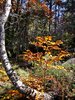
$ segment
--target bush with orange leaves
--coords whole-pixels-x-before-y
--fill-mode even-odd
[[[26,83],[32,87],[32,88],[36,88],[38,90],[42,92],[42,91],[44,92],[55,91],[59,92],[59,93],[62,97],[63,98],[65,96],[65,91],[69,91],[70,86],[68,85],[71,84],[68,80],[70,80],[72,75],[73,74],[64,67],[65,66],[59,65],[58,66],[58,62],[64,59],[64,57],[71,55],[68,53],[70,52],[68,52],[62,48],[61,47],[60,45],[63,45],[63,42],[61,40],[53,41],[53,40],[52,36],[37,36],[35,41],[30,42],[30,44],[36,45],[34,46],[37,47],[42,47],[45,52],[38,52],[38,49],[36,53],[34,53],[29,50],[26,51],[21,55],[20,56],[23,61],[27,61],[31,63],[32,63],[33,67],[31,72],[30,70],[31,74],[30,72],[30,77],[26,80],[24,80],[25,82]],[[68,94],[68,92],[66,92],[67,96]]]
[[[58,65],[56,66],[54,65],[56,61],[57,62],[61,60],[66,56],[69,56],[69,53],[68,52],[63,50],[60,48],[60,44],[64,44],[63,43],[61,40],[53,41],[52,40],[52,36],[37,36],[36,39],[36,41],[30,42],[32,44],[38,47],[42,47],[45,52],[43,54],[42,50],[41,52],[38,52],[38,49],[36,53],[34,53],[29,50],[28,50],[22,53],[24,54],[20,55],[20,56],[23,61],[27,61],[31,63],[33,63],[31,64],[35,67],[32,69],[36,70],[37,68],[37,71],[35,71],[35,76],[39,76],[41,79],[41,76],[43,80],[42,81],[44,84],[46,79],[46,78],[48,75],[46,72],[49,70],[54,69],[66,71],[66,69],[62,66]]]
[[[36,43],[35,41],[31,42],[30,43],[38,47],[42,47],[45,52],[43,53],[42,51],[40,52],[39,53],[37,49],[37,53],[33,53],[29,50],[28,50],[25,52],[22,53],[24,54],[20,56],[24,58],[21,59],[28,61],[29,62],[37,62],[39,65],[40,63],[44,65],[43,63],[46,63],[46,67],[51,67],[49,66],[55,62],[59,61],[63,59],[63,57],[67,56],[70,54],[68,52],[63,50],[60,48],[60,44],[62,44],[64,43],[60,40],[58,40],[55,42],[52,41],[52,37],[50,36],[40,36],[42,37],[38,36],[37,38],[36,36]]]

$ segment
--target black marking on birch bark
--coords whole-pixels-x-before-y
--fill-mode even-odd
[[[2,31],[2,26],[0,26],[0,34]]]
[[[7,71],[7,73],[11,79],[12,79],[14,83],[18,81],[19,80],[19,76],[18,78],[16,72],[12,69],[11,69]]]
[[[11,7],[13,5],[8,4],[7,3],[5,7]]]

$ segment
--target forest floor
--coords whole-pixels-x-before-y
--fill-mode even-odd
[[[20,100],[20,98],[23,100],[24,95],[20,94],[13,86],[6,73],[4,68],[3,67],[1,61],[0,63],[0,100]],[[41,92],[41,90],[38,84],[42,84],[41,83],[40,79],[37,85],[36,82],[39,80],[32,78],[34,77],[30,77],[29,72],[24,70],[25,69],[20,68],[19,65],[15,64],[13,66],[14,71],[15,70],[22,81],[30,86],[32,86],[33,88],[37,87],[39,91],[40,90]],[[69,93],[70,97],[71,98],[62,99],[65,100],[75,100],[75,83],[73,83],[74,89],[73,87]],[[65,64],[64,62],[63,66]],[[59,100],[61,99],[56,99]],[[75,67],[74,68],[75,70]],[[33,86],[32,85],[33,83]],[[65,96],[65,93],[64,94]]]

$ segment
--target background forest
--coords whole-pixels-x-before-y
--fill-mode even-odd
[[[11,9],[9,17],[5,25],[6,44],[6,48],[8,56],[12,65],[14,70],[16,70],[17,73],[20,78],[24,83],[32,88],[37,90],[43,93],[45,92],[53,96],[53,99],[50,100],[75,100],[75,0],[12,0],[12,9]],[[18,100],[22,99],[27,100],[44,100],[44,98],[38,96],[37,94],[35,99],[23,94],[19,93],[14,87],[8,77],[5,71],[1,62],[0,60],[0,100]],[[0,14],[1,16],[3,6],[4,0],[0,0]]]

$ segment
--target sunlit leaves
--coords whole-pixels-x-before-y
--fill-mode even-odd
[[[36,63],[37,65],[43,67],[41,68],[46,68],[44,69],[55,67],[51,65],[55,62],[57,62],[61,60],[66,56],[69,56],[69,53],[65,51],[60,48],[60,44],[62,44],[64,43],[60,40],[54,41],[56,42],[52,41],[52,36],[37,36],[36,39],[36,41],[32,42],[29,43],[33,44],[38,47],[42,47],[44,51],[44,54],[42,51],[40,52],[37,51],[37,53],[33,53],[29,50],[27,50],[27,51],[23,53],[24,54],[20,56],[22,56],[23,60],[25,60],[32,63]]]
[[[5,74],[7,73],[3,70],[0,70],[0,74],[6,75]]]
[[[52,39],[52,37],[50,36],[40,36],[42,37],[39,36],[37,37],[36,38],[37,42],[32,42],[32,44],[36,45],[34,46],[39,46],[40,48],[40,46],[44,48],[49,44]],[[48,43],[48,44],[47,45],[47,43]]]
[[[60,40],[57,40],[56,43],[58,45],[62,44],[64,43]]]
[[[69,53],[65,51],[64,51],[59,47],[61,43],[62,44],[64,43],[60,40],[55,41],[57,42],[52,41],[52,36],[42,36],[40,37],[39,35],[37,38],[36,36],[36,41],[30,43],[33,44],[38,47],[42,47],[44,49],[42,50],[46,50],[45,51],[44,55],[43,52],[32,53],[30,50],[27,50],[27,51],[23,53],[23,59],[27,60],[28,61],[32,61],[43,62],[43,60],[46,61],[47,61],[47,60],[51,62],[51,63],[57,61],[62,60],[62,58],[69,55]],[[58,51],[60,52],[57,52],[56,56],[55,54],[54,56],[52,52],[55,51],[53,52]]]
[[[45,42],[50,41],[52,40],[52,36],[40,36],[42,37],[39,36],[35,38],[37,39],[36,40],[40,41],[41,39],[43,43],[43,41],[47,41]]]
[[[17,96],[22,97],[22,93],[21,95],[17,90],[9,90],[8,93],[9,94],[12,96],[19,95]]]
[[[30,50],[26,50],[28,51],[24,52],[23,57],[24,60],[31,61],[39,61],[41,58],[43,54],[44,53],[38,53],[40,52],[34,53],[33,54]]]
[[[32,42],[32,44],[34,44],[36,46],[42,47],[44,50],[49,51],[54,49],[55,50],[60,50],[62,49],[58,46],[61,44],[62,44],[64,43],[60,40],[58,40],[55,42],[52,41],[52,37],[50,36],[41,36],[43,37],[37,36],[39,37],[36,37],[37,42]]]
[[[9,80],[9,79],[4,69],[2,68],[0,68],[0,81],[1,81],[5,82]]]
[[[55,66],[55,69],[59,69],[61,70],[68,71],[62,66]]]
[[[38,90],[41,91],[43,90],[42,82],[42,78],[39,78],[35,76],[30,75],[29,77],[24,80],[23,80],[25,84],[29,85],[29,86]],[[38,82],[38,80],[39,80],[39,81]]]
[[[61,50],[61,51],[58,55],[59,59],[61,60],[63,57],[68,56],[71,54],[66,51]]]
[[[46,41],[51,41],[52,40],[52,36],[46,36],[44,37]]]
[[[27,51],[23,53],[22,58],[22,59],[32,63],[35,68],[36,65],[36,69],[34,70],[38,69],[37,70],[34,76],[30,75],[30,77],[24,81],[25,83],[31,87],[36,89],[40,91],[45,91],[45,88],[48,89],[44,86],[48,83],[45,83],[51,79],[46,79],[48,78],[47,71],[50,70],[54,69],[57,70],[62,71],[63,69],[64,73],[66,71],[67,73],[67,71],[63,66],[57,65],[58,66],[54,65],[54,63],[59,61],[63,59],[65,56],[69,56],[69,53],[61,48],[60,49],[60,45],[64,44],[63,43],[61,40],[53,41],[52,36],[38,36],[35,38],[36,40],[32,42],[29,42],[37,47],[43,47],[41,48],[45,51],[43,53],[42,51],[40,52],[39,53],[37,49],[37,53],[34,53],[29,50],[27,50]],[[48,87],[49,90],[51,87]],[[39,75],[36,74],[39,73]],[[55,83],[55,78],[54,81]],[[40,71],[41,69],[41,73]],[[42,75],[42,79],[41,77]],[[39,77],[36,77],[37,76]],[[38,99],[38,96],[37,97]]]
[[[49,46],[48,49],[50,48],[54,50],[61,50],[61,48],[59,48],[59,47],[55,45],[56,46]]]
[[[24,96],[25,99],[25,95],[18,92],[18,90],[12,89],[8,90],[7,89],[6,95],[5,93],[1,99],[0,97],[0,100],[17,100],[21,98],[21,100]]]

